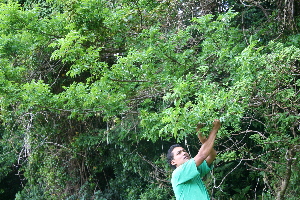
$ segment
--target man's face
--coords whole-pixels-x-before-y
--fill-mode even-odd
[[[172,152],[173,154],[173,161],[172,159],[171,164],[176,166],[176,168],[190,159],[190,155],[188,154],[184,148],[180,147],[175,147]]]

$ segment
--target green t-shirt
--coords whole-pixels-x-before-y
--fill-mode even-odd
[[[205,186],[201,178],[207,174],[207,173],[213,168],[208,166],[207,162],[205,160],[202,164],[197,167],[195,162],[194,159],[190,159],[190,160],[181,165],[173,171],[171,181],[173,189],[175,194],[176,200],[209,200],[210,198],[207,191]]]

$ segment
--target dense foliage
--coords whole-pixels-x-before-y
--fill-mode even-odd
[[[208,134],[213,119],[220,118],[222,125],[215,147],[218,152],[214,170],[204,180],[213,199],[297,199],[300,194],[299,184],[300,118],[299,112],[300,102],[300,12],[294,8],[300,7],[300,1],[269,0],[262,2],[258,1],[122,0],[42,0],[6,1],[2,0],[0,4],[0,193],[1,199],[145,199],[175,199],[170,183],[171,170],[166,162],[166,153],[170,145],[181,142],[193,156],[200,147],[195,130],[197,123],[206,123],[202,133]]]

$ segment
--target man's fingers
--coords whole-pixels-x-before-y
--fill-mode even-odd
[[[198,123],[197,125],[197,129],[203,128],[205,125],[205,123]]]
[[[214,128],[215,127],[218,127],[218,129],[221,125],[221,123],[219,119],[215,119],[213,123]]]

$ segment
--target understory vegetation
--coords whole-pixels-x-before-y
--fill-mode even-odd
[[[215,145],[218,155],[211,173],[204,180],[212,199],[221,200],[254,200],[283,199],[296,200],[300,195],[300,167],[299,162],[300,140],[300,23],[299,0],[290,1],[276,0],[259,1],[253,0],[238,1],[198,0],[46,0],[0,0],[0,199],[101,200],[149,199],[162,200],[175,199],[170,182],[172,171],[166,162],[166,153],[171,144],[180,143],[194,156],[200,147],[196,132],[196,124],[201,123],[205,124],[201,131],[207,136],[215,119],[220,119],[222,123]]]

